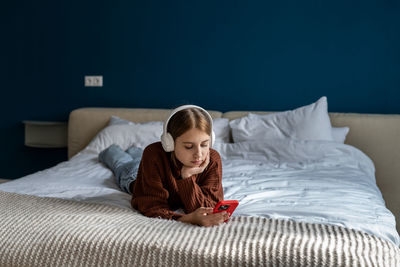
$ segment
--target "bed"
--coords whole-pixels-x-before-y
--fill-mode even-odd
[[[0,185],[0,237],[0,266],[396,266],[400,266],[400,241],[395,222],[400,213],[400,199],[398,195],[400,188],[399,174],[400,146],[397,141],[400,131],[400,115],[333,113],[327,113],[326,97],[314,103],[288,112],[210,111],[218,139],[214,147],[221,155],[223,162],[223,182],[225,199],[239,199],[240,205],[228,223],[213,227],[200,227],[173,221],[146,217],[130,208],[130,197],[116,186],[112,172],[98,161],[98,153],[113,142],[126,149],[131,145],[145,146],[148,142],[157,141],[162,124],[171,110],[166,109],[112,108],[83,108],[71,111],[68,124],[68,160],[48,169]],[[342,141],[322,140],[321,134],[326,134],[333,138],[333,127],[341,134]],[[264,140],[265,128],[252,128],[259,124],[269,128],[273,134]],[[279,138],[288,134],[299,138]],[[280,128],[275,133],[272,128]]]

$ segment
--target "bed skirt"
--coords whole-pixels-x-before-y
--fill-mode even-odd
[[[227,223],[213,227],[200,227],[169,220],[148,218],[136,212],[108,205],[88,203],[52,198],[47,198],[10,193],[0,191],[0,266],[172,266],[176,267],[181,266],[400,266],[400,249],[390,242],[368,234],[345,228],[320,224],[299,223],[294,221],[270,219],[255,217],[234,217]]]

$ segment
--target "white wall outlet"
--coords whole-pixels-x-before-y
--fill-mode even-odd
[[[103,85],[103,76],[84,76],[84,83],[85,87],[102,87]]]

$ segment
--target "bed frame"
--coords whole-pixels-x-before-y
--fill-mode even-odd
[[[399,220],[400,216],[400,125],[400,115],[390,114],[367,114],[345,113],[329,113],[331,119],[332,125],[337,127],[346,126],[350,127],[350,131],[346,139],[346,143],[360,149],[372,159],[376,168],[376,180],[386,202],[386,206],[392,211],[396,218],[397,224],[397,231],[400,232]],[[146,109],[112,108],[81,108],[70,112],[68,132],[68,158],[72,157],[85,147],[96,134],[107,125],[111,115],[136,122],[157,121],[164,121],[172,110],[168,109]],[[209,111],[213,118],[222,118],[234,119],[247,115],[249,111],[230,111],[225,113],[217,111]],[[257,112],[251,111],[253,113],[265,114],[271,112]]]

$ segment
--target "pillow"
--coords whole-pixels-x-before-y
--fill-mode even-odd
[[[148,145],[155,142],[159,141],[162,133],[163,127],[163,122],[159,121],[153,122],[140,123],[136,123],[112,117],[110,121],[109,125],[102,130],[96,135],[85,149],[98,153],[110,146],[110,145],[115,144],[119,146],[124,150],[128,148],[133,145],[140,148],[144,148]]]
[[[143,123],[137,123],[114,116],[112,116],[107,127],[100,131],[92,140],[86,148],[88,150],[98,153],[113,144],[119,145],[124,150],[133,145],[144,149],[149,144],[159,141],[163,130],[163,122],[159,121],[155,121]],[[213,127],[216,138],[215,142],[229,142],[229,120],[226,118],[218,118],[213,120]]]
[[[334,140],[334,141],[342,143],[344,143],[347,135],[349,131],[349,127],[332,127],[332,136]]]
[[[326,140],[333,141],[331,124],[327,109],[327,97],[321,97],[318,101],[312,104],[288,111],[264,115],[250,114],[245,117],[230,121],[230,125],[234,142],[263,140],[268,139],[284,139],[289,138],[299,140]]]
[[[215,134],[215,142],[224,143],[229,143],[230,138],[230,134],[229,119],[227,118],[215,118],[217,119],[213,119],[213,130]]]
[[[230,134],[229,119],[225,118],[216,118],[214,119],[213,120],[213,130],[215,134],[215,142],[226,143],[228,143],[230,138]],[[116,116],[112,116],[110,120],[109,125],[124,124],[132,124],[134,123],[128,120],[122,119]]]
[[[126,124],[134,124],[134,122],[120,118],[116,116],[111,116],[108,126],[109,125]]]

